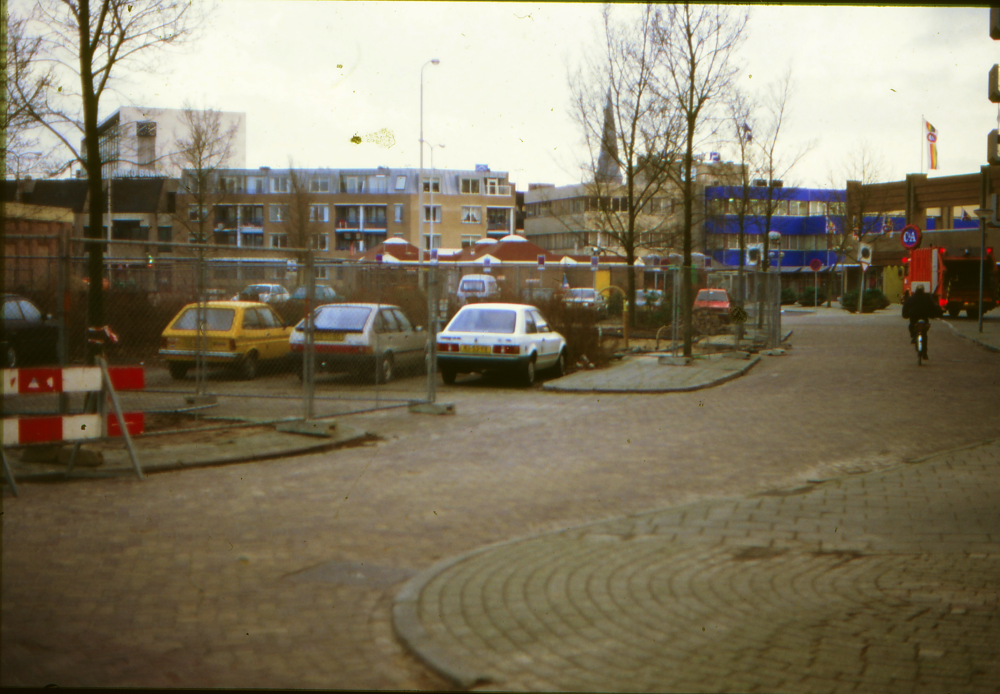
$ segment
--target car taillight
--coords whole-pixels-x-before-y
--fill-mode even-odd
[[[445,343],[437,343],[437,350],[440,352],[455,352],[459,351],[459,347],[457,344]]]
[[[945,307],[947,305],[948,301],[947,299],[943,298],[941,299],[939,299],[939,304],[941,307]]]
[[[229,350],[232,351],[236,351],[236,340],[230,337],[229,342]]]
[[[504,354],[520,354],[520,345],[506,345],[503,349]]]
[[[503,346],[501,345],[494,345],[492,349],[492,353],[495,354],[502,354],[503,352]]]

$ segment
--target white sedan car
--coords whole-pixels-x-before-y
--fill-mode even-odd
[[[533,385],[537,370],[551,369],[560,377],[566,370],[566,342],[562,335],[553,331],[537,309],[531,305],[498,303],[483,303],[464,306],[437,337],[437,365],[445,384],[453,384],[457,374],[474,372],[505,371],[517,374],[525,385]]]

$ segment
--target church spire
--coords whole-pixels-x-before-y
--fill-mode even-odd
[[[597,170],[595,174],[595,182],[602,183],[612,183],[621,184],[622,178],[618,164],[617,137],[611,91],[609,86],[604,114],[604,121],[602,133],[601,148],[599,156]]]

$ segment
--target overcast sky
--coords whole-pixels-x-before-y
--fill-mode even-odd
[[[536,4],[221,0],[200,39],[162,57],[158,71],[119,82],[120,96],[110,95],[102,105],[102,119],[121,104],[178,108],[185,104],[247,113],[248,134],[247,165],[320,167],[418,166],[421,65],[435,57],[441,61],[424,69],[424,132],[426,141],[445,146],[433,152],[436,167],[469,169],[480,163],[506,172],[522,191],[529,182],[574,183],[581,179],[580,163],[585,159],[579,129],[570,118],[567,76],[597,39],[601,7],[597,4]],[[741,86],[763,88],[791,67],[795,85],[790,127],[784,142],[790,152],[811,139],[817,143],[786,182],[822,187],[845,166],[845,154],[864,139],[884,155],[889,181],[920,170],[922,114],[938,129],[940,168],[930,176],[975,172],[984,163],[987,132],[998,125],[997,106],[987,101],[987,72],[1000,58],[1000,42],[988,38],[988,8],[829,7],[823,6],[754,6],[741,55],[745,68]],[[380,132],[391,132],[392,140],[371,136]],[[356,133],[365,141],[359,145],[350,143]]]

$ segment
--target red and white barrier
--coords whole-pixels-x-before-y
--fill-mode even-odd
[[[115,414],[108,414],[105,428],[101,426],[101,419],[99,414],[78,414],[45,416],[4,418],[3,423],[3,446],[64,441],[74,442],[106,436],[122,436],[122,431]],[[101,367],[67,367],[63,368],[28,368],[3,370],[3,395],[87,392],[102,390]],[[108,367],[108,373],[113,391],[144,389],[144,370],[140,367]],[[122,413],[128,433],[134,435],[144,432],[144,413]]]

